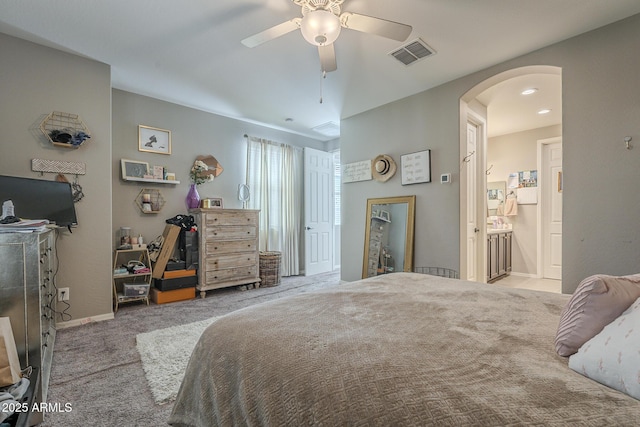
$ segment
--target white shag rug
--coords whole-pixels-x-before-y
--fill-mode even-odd
[[[166,403],[175,400],[189,360],[193,349],[202,333],[218,316],[205,320],[139,334],[136,337],[137,349],[141,357],[144,371],[155,401],[159,404]]]

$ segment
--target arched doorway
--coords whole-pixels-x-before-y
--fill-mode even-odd
[[[506,71],[495,75],[479,83],[463,95],[460,99],[460,246],[460,266],[461,278],[485,282],[487,262],[486,245],[487,239],[486,228],[487,212],[486,187],[488,126],[491,120],[487,106],[478,101],[478,97],[492,88],[503,85],[507,82],[525,80],[523,76],[544,75],[552,75],[561,78],[561,68],[552,66],[527,66]],[[535,275],[541,274],[539,266]],[[538,257],[540,257],[540,247],[538,247]],[[540,239],[534,236],[533,240]],[[537,242],[533,242],[535,248]]]

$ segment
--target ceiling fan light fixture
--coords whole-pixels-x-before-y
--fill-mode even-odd
[[[315,10],[306,14],[301,20],[300,27],[303,36],[311,45],[322,46],[332,44],[339,36],[341,29],[340,18],[331,12],[324,10]]]

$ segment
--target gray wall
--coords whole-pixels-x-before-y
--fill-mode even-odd
[[[3,131],[0,174],[28,177],[41,177],[30,170],[32,158],[86,163],[87,174],[78,178],[86,197],[76,205],[79,225],[71,234],[62,230],[58,243],[60,269],[57,278],[57,287],[70,287],[71,307],[65,312],[72,317],[56,318],[71,325],[86,321],[112,318],[112,253],[119,227],[126,224],[149,240],[162,233],[165,219],[186,211],[185,200],[189,185],[188,171],[198,154],[213,154],[226,169],[216,181],[200,187],[201,195],[223,197],[226,207],[237,208],[241,204],[236,200],[237,184],[244,182],[246,155],[244,133],[289,144],[324,149],[326,143],[117,90],[112,91],[110,69],[108,65],[0,34],[0,52],[6,60],[0,62],[0,127]],[[53,110],[79,114],[91,132],[92,138],[77,150],[53,147],[39,130],[40,122]],[[179,185],[153,185],[123,182],[120,178],[120,158],[134,159],[165,166],[176,173]],[[138,123],[171,130],[173,147],[171,156],[138,152]],[[154,215],[141,214],[134,201],[141,188],[159,188],[167,202],[160,214]],[[54,174],[46,174],[42,179],[54,179]]]
[[[111,98],[110,67],[104,64],[44,47],[15,38],[0,34],[0,53],[3,59],[0,63],[0,127],[2,131],[0,165],[0,174],[54,180],[55,174],[41,175],[31,171],[31,158],[86,163],[86,174],[78,177],[85,196],[76,206],[79,225],[72,233],[61,230],[57,244],[60,266],[56,279],[57,287],[70,287],[70,308],[65,312],[76,319],[111,313],[111,189],[112,183],[110,162],[111,154]],[[40,123],[51,111],[60,111],[79,115],[89,129],[92,136],[80,149],[55,148],[39,130]],[[73,176],[66,175],[69,181],[73,180]],[[60,303],[57,309],[64,309]]]
[[[242,204],[237,198],[237,189],[239,184],[245,183],[246,169],[246,134],[298,146],[307,146],[324,151],[324,143],[300,136],[232,119],[120,90],[113,90],[113,156],[111,162],[113,178],[113,199],[114,203],[112,232],[114,243],[120,226],[130,226],[136,234],[141,233],[147,241],[163,233],[166,219],[187,212],[185,201],[189,186],[189,171],[197,155],[212,155],[220,162],[224,169],[223,173],[212,182],[197,186],[200,197],[222,197],[226,208],[241,208]],[[150,166],[163,165],[176,174],[176,179],[180,181],[179,185],[152,184],[122,181],[120,165],[122,158],[149,162]],[[166,155],[138,151],[138,128],[139,124],[169,130],[172,134],[172,155]],[[142,214],[134,200],[143,188],[158,189],[167,202],[159,214]]]
[[[549,65],[562,67],[563,95],[563,163],[564,177],[563,204],[563,292],[571,293],[583,277],[598,273],[622,275],[637,272],[640,232],[635,220],[640,204],[640,194],[635,187],[640,178],[639,151],[624,149],[623,137],[629,135],[640,141],[640,84],[638,78],[640,56],[635,54],[640,43],[640,14],[627,19],[478,72],[416,95],[343,120],[341,142],[343,164],[370,158],[382,153],[388,153],[398,162],[401,154],[432,148],[432,177],[437,178],[441,173],[452,172],[453,183],[447,186],[436,183],[401,187],[399,175],[384,184],[372,181],[343,184],[343,204],[346,214],[342,234],[342,279],[349,280],[359,279],[362,260],[366,198],[417,194],[415,264],[459,268],[459,167],[460,99],[469,90],[490,77],[513,68],[536,65]]]
[[[507,181],[510,173],[526,170],[537,170],[537,140],[561,136],[561,126],[557,125],[499,136],[488,139],[487,152],[487,168],[491,167],[490,173],[487,177],[487,181]],[[527,205],[518,205],[518,216],[507,217],[507,221],[513,225],[512,256],[512,273],[534,277],[537,273],[537,249],[538,225],[537,204]],[[511,191],[507,188],[507,194]]]

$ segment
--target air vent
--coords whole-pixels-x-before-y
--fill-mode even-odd
[[[340,136],[340,125],[332,121],[313,127],[312,130],[323,135],[330,137],[336,137]]]
[[[405,65],[409,65],[417,61],[435,54],[435,50],[428,46],[425,42],[420,39],[416,39],[389,53],[392,56]]]

